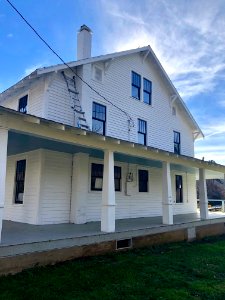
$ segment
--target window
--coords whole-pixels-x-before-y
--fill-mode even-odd
[[[103,73],[102,69],[96,66],[94,66],[94,79],[100,82],[102,82],[103,78]]]
[[[25,96],[19,99],[18,110],[20,112],[26,114],[27,112],[27,103],[28,95]]]
[[[115,166],[114,167],[114,177],[115,187],[115,191],[121,191],[121,167]]]
[[[92,163],[91,168],[91,190],[100,191],[102,191],[103,183],[103,171],[104,167],[103,164],[98,164]],[[115,191],[121,191],[121,177],[122,179],[121,172],[121,167],[115,166],[114,167],[114,175]]]
[[[103,180],[103,166],[102,164],[98,164],[92,163],[91,168],[91,190],[101,191],[102,190]]]
[[[133,97],[140,100],[140,96],[141,84],[141,76],[138,74],[132,71],[132,97]]]
[[[174,153],[179,154],[180,154],[180,133],[175,131],[174,132]]]
[[[143,87],[143,99],[144,103],[146,103],[150,105],[151,105],[151,101],[152,87],[152,82],[144,78]]]
[[[106,107],[103,105],[93,102],[92,120],[92,131],[93,131],[100,134],[105,135],[105,131],[106,117]]]
[[[139,119],[138,120],[138,143],[141,144],[146,145],[147,127],[147,122],[143,120]]]
[[[17,161],[16,167],[15,184],[15,203],[18,204],[22,204],[23,202],[24,189],[25,179],[26,164],[26,160],[19,160],[21,161]]]
[[[177,178],[175,178],[176,182],[176,203],[183,203],[183,188],[182,177],[183,176],[179,175],[174,176]]]
[[[139,179],[139,192],[148,192],[148,171],[146,170],[140,170],[138,171]]]

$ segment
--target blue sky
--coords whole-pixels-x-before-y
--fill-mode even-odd
[[[81,24],[86,24],[93,30],[93,41],[92,56],[135,48],[150,44],[168,74],[196,120],[205,134],[205,139],[195,143],[196,157],[202,158],[204,156],[206,160],[214,160],[218,163],[225,164],[225,0],[142,0],[138,1],[128,0],[43,0],[39,1],[31,0],[10,0],[14,4],[37,30],[66,61],[76,60],[76,34]],[[0,92],[19,80],[36,68],[59,63],[58,59],[50,52],[11,8],[5,0],[0,0]]]

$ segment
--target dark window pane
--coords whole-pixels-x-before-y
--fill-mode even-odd
[[[174,132],[174,153],[179,154],[180,154],[180,133],[175,131]]]
[[[19,112],[24,113],[26,114],[27,112],[27,103],[28,95],[25,96],[19,99],[18,110]]]
[[[151,94],[144,91],[143,95],[143,99],[144,103],[151,104]]]
[[[145,139],[145,134],[138,133],[138,143],[144,145],[146,144]]]
[[[16,167],[15,184],[15,203],[20,204],[24,203],[23,202],[24,189],[25,181],[26,162],[26,161],[27,160],[19,160],[21,161],[17,161]]]
[[[139,119],[138,120],[138,143],[145,145],[146,145],[147,129],[147,122],[143,120]]]
[[[151,81],[148,80],[144,78],[143,95],[143,101],[148,104],[151,104],[151,97],[152,89],[152,85]]]
[[[132,97],[139,99],[140,99],[140,89],[135,86],[132,86]]]
[[[183,201],[183,183],[182,176],[180,175],[176,175],[176,179],[175,177],[176,181],[176,203],[182,203]]]
[[[132,71],[132,97],[134,97],[140,100],[140,96],[141,82],[141,76],[138,74]]]
[[[115,166],[114,167],[114,179],[115,187],[115,191],[121,191],[121,167]]]
[[[92,121],[92,131],[100,134],[104,135],[104,122],[94,119]]]
[[[100,104],[94,102],[93,104],[92,117],[92,131],[93,131],[100,134],[105,135],[105,131],[106,115],[106,107]]]
[[[91,190],[95,190],[100,191],[102,190],[103,178],[103,165],[101,164],[96,164],[92,163],[91,168]]]
[[[148,192],[148,171],[146,170],[140,170],[138,171],[139,177],[139,192]]]
[[[91,190],[102,191],[103,181],[103,172],[104,168],[103,164],[98,164],[92,163],[91,168]],[[121,191],[121,167],[114,166],[114,177],[115,187],[115,191]]]

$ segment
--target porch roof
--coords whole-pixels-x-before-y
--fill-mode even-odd
[[[126,158],[131,157],[135,158],[137,162],[141,160],[146,161],[151,161],[155,166],[163,161],[176,165],[184,166],[186,168],[203,168],[211,171],[225,174],[225,166],[218,164],[213,161],[206,161],[183,155],[178,155],[171,152],[148,146],[144,146],[139,144],[123,140],[108,136],[103,136],[93,132],[84,130],[35,116],[21,113],[11,109],[0,106],[0,127],[7,128],[9,129],[9,134],[8,155],[12,155],[14,154],[41,148],[43,147],[43,143],[46,143],[44,148],[51,149],[57,146],[60,152],[61,151],[72,153],[81,151],[82,152],[86,152],[96,157],[102,157],[103,151],[107,149],[113,151],[119,160],[126,156]],[[20,135],[20,139],[17,139],[18,135]]]

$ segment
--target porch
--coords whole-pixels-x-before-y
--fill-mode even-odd
[[[209,212],[209,219],[205,220],[200,220],[200,213],[196,213],[177,215],[174,216],[174,225],[166,225],[162,223],[162,217],[149,217],[125,219],[116,220],[115,232],[111,233],[106,233],[101,231],[101,222],[89,222],[85,224],[65,224],[43,225],[32,225],[23,223],[3,220],[2,239],[0,247],[0,257],[8,256],[12,256],[20,254],[50,250],[98,243],[105,241],[126,239],[136,237],[163,233],[164,232],[169,232],[179,230],[177,229],[192,228],[202,225],[215,224],[225,222],[225,213],[219,212]]]

